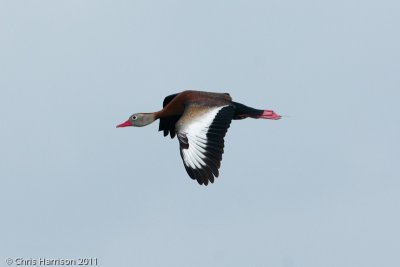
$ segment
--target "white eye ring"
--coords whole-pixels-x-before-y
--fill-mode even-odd
[[[135,115],[134,114],[131,118],[133,119],[131,120],[137,120],[137,116]]]

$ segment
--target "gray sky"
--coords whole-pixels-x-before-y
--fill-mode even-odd
[[[0,111],[2,115],[0,162],[1,189],[0,200],[0,266],[6,266],[5,259],[97,257],[100,266],[280,266],[284,267],[359,266],[400,266],[400,215],[399,146],[400,126],[399,112],[400,60],[400,5],[398,1],[177,1],[0,1]],[[164,96],[186,89],[229,92],[236,101],[258,108],[269,108],[289,117],[279,121],[257,120],[234,121],[225,140],[226,146],[220,177],[212,186],[202,187],[188,177],[179,155],[178,142],[158,134],[158,122],[144,128],[115,129],[115,125],[124,121],[132,113],[160,110]]]

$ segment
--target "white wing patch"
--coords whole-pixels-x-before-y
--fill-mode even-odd
[[[193,169],[199,169],[204,168],[201,166],[206,166],[204,159],[207,157],[203,154],[207,151],[205,149],[207,145],[207,133],[213,121],[217,115],[220,110],[227,106],[222,106],[210,109],[205,112],[194,118],[179,131],[186,135],[188,141],[189,149],[182,149],[182,155],[185,165]]]

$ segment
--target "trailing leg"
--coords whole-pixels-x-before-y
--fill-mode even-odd
[[[260,119],[270,119],[277,120],[281,118],[282,117],[274,112],[275,111],[269,110],[265,110],[255,109],[236,102],[233,102],[236,108],[235,109],[234,119],[243,119],[248,117],[256,119],[262,118]]]

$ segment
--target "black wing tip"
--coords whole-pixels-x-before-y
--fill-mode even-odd
[[[173,131],[166,130],[160,129],[159,130],[159,131],[163,131],[163,136],[165,137],[169,135],[170,135],[170,138],[173,139],[176,135],[177,134]]]
[[[185,165],[184,165],[187,172],[190,178],[197,181],[199,185],[203,185],[206,186],[211,183],[212,184],[218,176],[219,175],[218,168],[216,174],[210,169],[206,167],[208,166],[204,166],[204,169],[192,169],[192,168]]]

